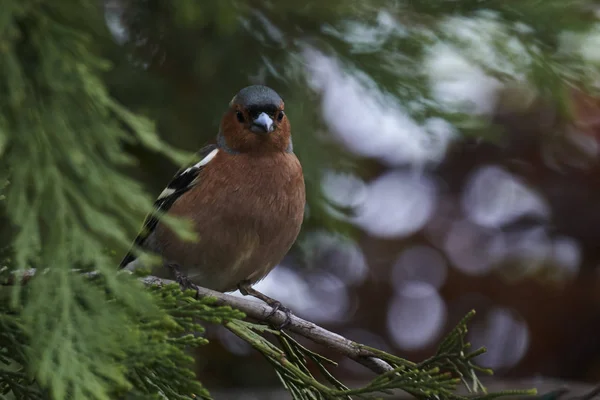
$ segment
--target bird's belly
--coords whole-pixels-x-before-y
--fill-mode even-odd
[[[177,264],[182,272],[194,283],[200,286],[223,292],[234,291],[239,283],[243,281],[257,282],[266,276],[283,258],[289,250],[296,238],[300,229],[301,219],[286,212],[270,213],[263,217],[251,213],[230,215],[220,212],[219,217],[201,219],[202,223],[196,223],[198,242],[179,242],[167,246],[168,250],[158,249],[165,261]],[[165,235],[167,228],[161,225],[155,232],[158,237],[157,244],[166,242],[160,236]]]
[[[173,216],[191,218],[199,240],[195,242],[183,242],[160,223],[154,232],[156,236],[154,250],[162,254],[165,260],[178,264],[189,279],[201,286],[220,291],[234,291],[239,283],[248,280],[253,283],[261,279],[284,258],[298,235],[303,218],[305,202],[305,188],[300,165],[294,154],[281,154],[270,157],[248,157],[237,155],[227,163],[213,165],[213,173],[200,176],[201,183],[174,203],[168,213]]]

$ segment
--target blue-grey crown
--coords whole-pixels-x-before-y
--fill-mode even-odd
[[[247,108],[253,108],[269,106],[279,107],[283,100],[277,92],[267,86],[259,85],[254,85],[243,88],[239,91],[236,96],[232,99],[231,104],[237,104]]]

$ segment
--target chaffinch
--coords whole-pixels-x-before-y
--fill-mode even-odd
[[[179,281],[223,292],[238,290],[243,294],[258,297],[272,306],[275,310],[284,309],[289,319],[289,311],[278,302],[253,289],[252,285],[266,276],[284,257],[298,236],[302,224],[305,204],[305,187],[301,165],[293,151],[290,123],[284,112],[284,101],[275,91],[265,86],[256,85],[241,89],[232,100],[222,119],[215,144],[208,145],[199,151],[201,159],[198,163],[179,171],[155,201],[155,209],[173,216],[191,218],[198,240],[191,242],[182,240],[153,214],[146,218],[142,231],[135,239],[134,246],[152,251],[163,257],[164,264],[175,272]],[[121,261],[120,268],[133,269],[138,260],[131,251]],[[164,277],[169,268],[162,268],[154,274]]]

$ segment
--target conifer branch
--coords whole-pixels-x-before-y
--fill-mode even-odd
[[[478,373],[488,374],[492,372],[473,363],[473,358],[486,351],[482,349],[472,351],[466,338],[467,324],[474,312],[469,313],[442,341],[435,355],[420,363],[415,363],[371,347],[360,344],[325,329],[313,323],[292,315],[291,320],[283,332],[269,327],[269,325],[283,323],[287,316],[281,310],[271,316],[272,308],[261,302],[218,292],[202,287],[192,290],[181,291],[176,281],[152,276],[136,277],[164,301],[169,301],[170,312],[180,328],[185,332],[202,331],[202,327],[194,321],[203,321],[221,324],[261,353],[274,368],[282,383],[294,400],[363,399],[372,399],[374,394],[390,393],[398,388],[418,399],[444,398],[450,400],[487,400],[518,395],[534,395],[536,390],[522,390],[488,393],[479,380]],[[336,363],[306,348],[285,332],[291,332],[335,351],[363,365],[378,374],[371,382],[362,388],[348,388],[328,371],[327,366],[336,366]],[[16,274],[2,284],[26,283],[37,274],[34,268]],[[185,344],[195,339],[194,345],[205,343],[205,339],[189,335],[171,338],[172,343]],[[314,376],[307,366],[309,361],[315,364],[320,375],[326,382]],[[72,270],[89,278],[101,278],[100,273]],[[166,382],[154,382],[165,386],[160,389],[161,393],[175,393]],[[471,394],[463,395],[456,393],[461,382]],[[210,399],[208,392],[198,385],[200,397]],[[273,335],[281,346],[276,345],[266,338],[266,334]],[[253,318],[257,323],[246,321],[245,317]]]
[[[385,373],[393,370],[392,366],[379,358],[369,349],[342,336],[327,330],[311,322],[300,318],[292,314],[290,323],[285,329],[333,350],[361,364],[377,374]],[[210,297],[216,299],[215,305],[228,306],[241,311],[249,317],[263,323],[282,324],[286,318],[285,312],[277,311],[273,316],[269,317],[273,309],[268,305],[258,301],[242,298],[201,287],[198,287],[198,298],[205,298]],[[163,286],[176,283],[175,281],[151,276],[146,276],[139,279],[147,286]],[[6,285],[13,285],[17,279],[22,283],[29,281],[36,273],[36,269],[28,269],[18,273],[18,279],[13,278],[2,283]],[[92,272],[87,274],[92,277],[96,273]]]
[[[393,370],[391,366],[365,347],[342,336],[327,330],[311,322],[300,318],[292,314],[290,323],[285,329],[331,349],[365,366],[377,374],[381,374]],[[215,305],[228,306],[240,310],[249,317],[264,323],[281,324],[286,320],[285,312],[279,311],[269,318],[272,308],[266,304],[258,301],[238,297],[204,288],[198,286],[198,298],[204,298],[211,297],[216,299]],[[140,279],[145,285],[164,285],[176,283],[174,281],[158,278],[154,276],[147,276]]]

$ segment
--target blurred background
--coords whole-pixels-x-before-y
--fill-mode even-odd
[[[600,382],[600,244],[600,101],[596,96],[600,78],[600,7],[591,1],[360,0],[295,1],[243,0],[195,1],[105,0],[102,25],[107,32],[106,53],[116,67],[106,75],[113,95],[130,108],[153,119],[166,142],[193,152],[215,136],[222,113],[232,96],[245,85],[260,83],[270,85],[283,96],[292,126],[295,149],[305,169],[309,205],[301,237],[286,260],[256,287],[291,308],[294,313],[347,337],[416,361],[432,355],[440,338],[471,309],[478,311],[468,336],[475,347],[485,345],[488,351],[479,361],[502,378],[548,377],[585,382]],[[198,353],[198,376],[213,391],[252,387],[263,391],[280,385],[272,369],[258,354],[227,331],[212,327],[208,333],[213,342]],[[178,167],[142,149],[130,148],[141,159],[141,168],[131,171],[157,195]],[[368,380],[370,372],[348,360],[339,360],[342,380]]]

